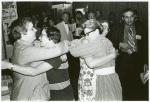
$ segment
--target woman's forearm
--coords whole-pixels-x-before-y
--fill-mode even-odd
[[[13,71],[17,72],[21,74],[30,76],[34,76],[38,74],[41,74],[37,72],[39,71],[35,68],[31,67],[26,67],[15,65],[14,66]]]
[[[99,67],[100,66],[110,61],[116,57],[116,54],[114,53],[112,53],[108,55],[103,57],[99,57],[93,58],[94,57],[85,58],[85,61],[87,65],[91,68]]]
[[[43,62],[43,63],[35,67],[25,66],[14,65],[12,70],[21,74],[31,76],[35,76],[42,73],[47,71],[53,68],[50,64]],[[8,68],[11,69],[11,66]]]

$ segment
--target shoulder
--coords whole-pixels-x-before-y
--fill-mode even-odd
[[[16,52],[20,52],[20,53],[27,49],[31,47],[35,47],[34,46],[22,43],[23,42],[18,42],[18,41],[14,44],[14,48]]]
[[[56,27],[59,27],[63,25],[63,22],[61,22],[57,24]]]

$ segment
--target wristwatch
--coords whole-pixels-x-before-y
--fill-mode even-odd
[[[11,71],[13,71],[14,64],[12,64],[11,67]]]

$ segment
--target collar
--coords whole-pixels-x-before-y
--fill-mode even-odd
[[[134,28],[134,24],[130,26],[129,26],[125,24],[125,29],[129,27],[132,29]]]
[[[62,21],[64,25],[65,24],[66,26],[66,22]],[[68,22],[68,24],[69,24],[69,23]]]
[[[22,39],[16,41],[18,42],[15,43],[19,43],[27,45],[33,45],[33,43],[28,42],[24,40],[20,40]]]

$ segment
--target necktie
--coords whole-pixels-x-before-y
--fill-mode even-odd
[[[128,29],[128,33],[127,31],[128,35],[128,43],[130,47],[129,46],[128,53],[131,54],[135,51],[135,45],[133,32],[131,28],[129,26]]]
[[[65,22],[65,24],[68,24],[68,22]]]

